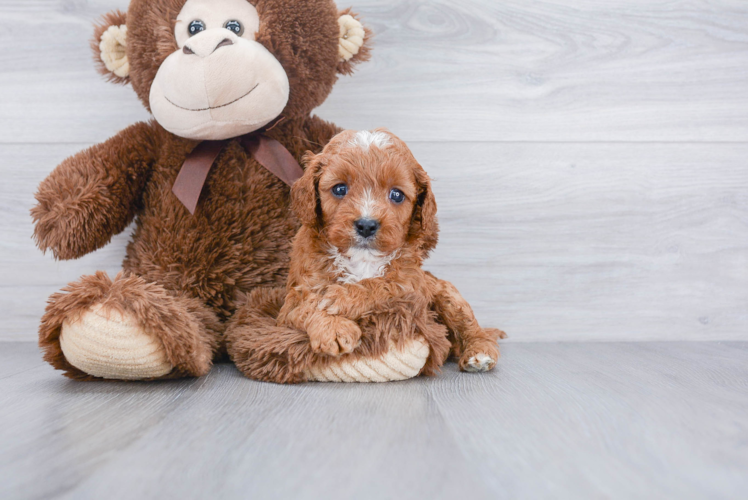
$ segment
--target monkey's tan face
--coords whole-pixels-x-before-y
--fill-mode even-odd
[[[179,50],[171,54],[160,67],[150,90],[150,106],[156,120],[167,130],[181,137],[200,140],[218,140],[239,136],[259,129],[280,115],[289,99],[289,82],[286,72],[276,58],[262,45],[254,40],[260,21],[257,11],[247,0],[188,0],[180,12],[175,25],[175,36]]]

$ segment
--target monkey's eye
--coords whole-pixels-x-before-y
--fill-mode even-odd
[[[393,202],[397,204],[401,203],[405,200],[405,196],[403,192],[396,188],[392,188],[389,194],[389,199]]]
[[[241,36],[243,33],[243,27],[239,21],[235,20],[230,20],[225,23],[224,27],[238,36]]]
[[[347,194],[348,190],[348,188],[346,184],[336,184],[332,189],[332,193],[335,197],[342,198]]]
[[[188,26],[188,32],[190,36],[194,36],[196,34],[205,30],[205,25],[203,21],[199,20],[193,20]]]

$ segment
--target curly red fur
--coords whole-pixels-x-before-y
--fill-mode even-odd
[[[329,362],[337,356],[360,357],[378,356],[384,353],[391,340],[398,344],[423,335],[430,347],[430,355],[422,373],[428,375],[436,373],[451,351],[459,356],[486,354],[496,360],[499,355],[496,341],[503,331],[481,328],[467,303],[450,283],[439,280],[422,269],[422,263],[437,241],[436,205],[427,175],[401,140],[382,129],[377,129],[389,138],[387,146],[362,148],[354,144],[355,133],[348,131],[335,136],[319,155],[308,155],[305,175],[294,185],[292,206],[303,223],[293,242],[290,272],[284,298],[280,289],[255,291],[227,327],[228,350],[238,367],[250,378],[283,383],[304,381],[304,371],[314,364]],[[348,279],[331,255],[345,255],[351,252],[370,252],[388,256],[374,275]],[[354,231],[354,222],[362,216],[362,211],[379,222],[379,229],[373,238],[361,241]],[[345,183],[349,192],[342,198],[329,193],[332,186]],[[390,202],[388,195],[394,187],[406,195],[402,203]],[[460,360],[460,367],[465,368],[467,358]]]

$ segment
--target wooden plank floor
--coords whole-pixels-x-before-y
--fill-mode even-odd
[[[80,383],[66,380],[42,362],[33,343],[1,343],[0,347],[0,498],[48,499],[53,498],[505,498],[742,498],[748,486],[748,343],[531,343],[506,345],[497,370],[485,375],[459,373],[451,363],[438,377],[381,385],[311,384],[284,386],[254,382],[242,377],[231,364],[218,365],[202,379],[151,383]]]

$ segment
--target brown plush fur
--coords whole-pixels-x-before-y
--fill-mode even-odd
[[[66,361],[59,348],[59,335],[64,321],[74,321],[87,311],[91,304],[100,304],[111,310],[122,313],[127,312],[135,316],[142,324],[147,325],[158,335],[164,346],[166,358],[175,368],[165,378],[175,378],[187,375],[202,375],[208,373],[223,327],[215,313],[199,300],[184,293],[169,292],[160,285],[148,282],[137,276],[119,273],[113,281],[102,271],[92,276],[85,276],[50,297],[40,329],[40,345],[45,352],[44,359],[59,368],[65,369],[69,377],[81,380],[90,380],[95,378],[75,368]]]
[[[428,177],[402,141],[388,133],[391,144],[382,148],[373,146],[365,150],[350,143],[355,133],[348,131],[334,137],[321,154],[308,156],[305,175],[293,187],[293,206],[303,223],[293,243],[290,273],[285,294],[279,289],[255,291],[229,325],[227,331],[229,352],[239,368],[249,377],[273,382],[292,383],[304,380],[304,371],[314,364],[326,363],[341,355],[351,358],[379,356],[392,340],[397,344],[422,335],[430,345],[430,354],[422,373],[428,375],[434,374],[445,360],[450,350],[459,358],[463,370],[471,357],[482,352],[498,360],[499,352],[496,341],[503,332],[479,327],[470,307],[453,286],[422,270],[422,262],[437,241],[436,205]],[[350,250],[372,250],[393,257],[381,275],[347,282],[331,258],[331,250],[343,254]],[[365,241],[355,234],[354,222],[362,216],[363,206],[380,225],[375,235]],[[400,189],[406,197],[402,203],[394,203],[387,198],[392,188]],[[348,192],[342,199],[331,194],[332,187],[342,183],[347,184]]]
[[[226,147],[210,172],[195,215],[191,215],[170,190],[187,155],[198,143],[172,135],[153,121],[135,124],[109,140],[65,160],[39,186],[32,215],[36,225],[34,236],[39,247],[60,259],[74,259],[98,249],[135,219],[136,224],[123,266],[125,273],[109,283],[103,275],[87,276],[51,298],[40,329],[40,340],[48,361],[72,378],[90,378],[67,364],[58,344],[59,329],[65,319],[100,301],[135,313],[151,331],[158,332],[176,369],[170,376],[204,374],[210,365],[205,349],[218,353],[221,328],[214,323],[230,318],[236,307],[236,298],[260,286],[282,286],[287,278],[291,239],[300,225],[289,211],[290,197],[288,187],[249,156],[237,139]],[[255,0],[261,23],[257,38],[282,63],[291,84],[290,98],[278,124],[265,133],[280,142],[300,161],[306,151],[319,151],[339,129],[309,113],[331,93],[339,68],[337,10],[332,0]],[[161,63],[175,48],[173,22],[186,0],[132,0],[126,17],[128,30],[127,54],[130,65],[130,83],[147,108],[151,83]],[[122,13],[113,13],[95,30],[98,35],[110,24],[122,23]],[[348,63],[353,64],[366,59],[368,51],[364,50]],[[139,296],[144,301],[132,303]]]
[[[368,31],[361,51],[344,65],[338,66],[339,13],[333,0],[252,0],[261,21],[256,40],[267,48],[279,61],[288,75],[291,89],[291,96],[282,116],[289,118],[306,118],[312,110],[322,104],[331,91],[337,77],[335,73],[350,74],[353,65],[368,60],[370,54],[367,46],[371,35]],[[151,85],[159,68],[165,59],[178,48],[173,33],[174,23],[186,0],[132,0],[127,15],[128,39],[127,53],[130,63],[130,79],[134,89],[145,106],[149,109],[149,97]]]
[[[324,365],[337,359],[324,353],[315,353],[311,346],[309,335],[304,330],[277,325],[277,317],[284,303],[287,290],[281,287],[269,289],[256,289],[250,294],[246,303],[237,312],[227,326],[226,339],[228,352],[237,367],[249,378],[276,383],[298,383],[306,380],[304,372],[314,365]],[[433,313],[420,309],[416,315],[410,311],[414,298],[406,296],[393,301],[358,321],[364,333],[359,344],[348,358],[377,357],[387,352],[389,339],[394,339],[397,346],[420,332],[432,348],[432,353],[423,370],[424,374],[433,375],[449,353],[449,343],[446,339],[446,328],[434,321],[435,317]]]

